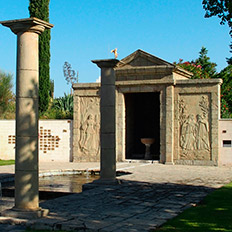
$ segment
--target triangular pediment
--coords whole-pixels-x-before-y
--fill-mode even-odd
[[[138,50],[121,60],[120,61],[117,66],[117,68],[128,68],[139,67],[144,66],[142,67],[151,66],[163,66],[174,67],[174,65],[168,62],[150,54],[142,50],[138,49]]]

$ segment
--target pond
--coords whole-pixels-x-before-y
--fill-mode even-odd
[[[74,193],[78,193],[82,192],[82,186],[87,183],[90,183],[100,178],[99,171],[94,171],[96,172],[78,172],[78,174],[64,173],[62,174],[64,175],[54,175],[56,174],[40,177],[39,180],[39,198],[42,200],[46,200],[55,198],[63,196]],[[2,193],[1,191],[3,197],[14,197],[14,182],[12,181],[13,182],[8,182],[3,184],[2,189]],[[118,176],[130,174],[132,173],[121,171],[117,171],[116,175]]]
[[[39,190],[42,191],[62,192],[77,193],[82,192],[82,185],[88,183],[92,182],[95,180],[99,179],[100,175],[88,175],[71,174],[67,175],[60,175],[41,177],[39,179]]]
[[[98,175],[93,175],[86,173],[88,174],[74,174],[56,175],[41,177],[39,179],[39,196],[40,200],[46,200],[55,198],[63,196],[74,193],[78,193],[82,192],[82,187],[84,184],[93,182],[93,181],[98,179],[101,177]],[[7,182],[3,184],[0,192],[0,200],[1,198],[2,197],[7,197],[14,198],[14,181],[10,182]]]

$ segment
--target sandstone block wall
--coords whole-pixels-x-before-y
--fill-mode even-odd
[[[73,140],[73,162],[95,162],[100,161],[100,91],[99,93],[100,83],[90,83],[88,84],[75,84],[75,86],[78,86],[78,90],[74,92],[74,117]]]
[[[218,165],[219,154],[218,133],[218,121],[220,117],[220,102],[218,101],[220,93],[217,83],[212,82],[209,80],[202,81],[202,80],[182,80],[177,82],[175,94],[175,133],[174,156],[174,163],[179,164],[209,165]]]

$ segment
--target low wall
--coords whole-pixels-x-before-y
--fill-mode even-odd
[[[67,162],[72,161],[72,120],[39,120],[39,160],[43,162],[44,161],[60,161]],[[15,159],[15,120],[0,120],[0,159]]]
[[[219,145],[219,149],[220,155],[219,164],[222,165],[232,165],[232,119],[220,119],[219,122],[219,140],[220,138]]]
[[[39,120],[39,158],[41,162],[48,161],[59,161],[68,162],[72,161],[72,130],[73,124],[72,120]],[[232,165],[232,119],[219,119],[219,165]],[[0,159],[15,159],[15,120],[0,120]]]

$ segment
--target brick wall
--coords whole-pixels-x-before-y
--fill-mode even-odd
[[[44,161],[59,161],[68,162],[72,160],[72,120],[39,120],[39,160],[43,162]],[[15,159],[15,120],[0,120],[0,159]]]

